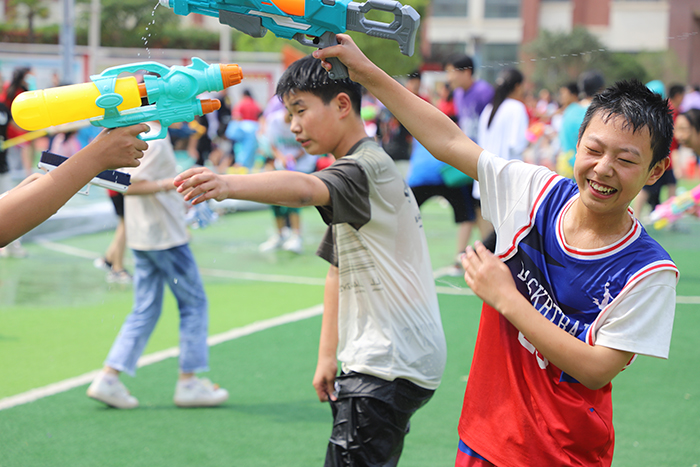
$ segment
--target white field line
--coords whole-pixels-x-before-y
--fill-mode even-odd
[[[298,321],[322,314],[322,304],[316,306],[254,323],[211,336],[207,339],[207,343],[211,346],[215,345],[278,326]],[[90,383],[98,374],[100,370],[95,370],[79,376],[71,378],[39,388],[34,389],[17,395],[8,397],[0,400],[0,410],[6,409],[60,393]],[[140,357],[136,366],[141,367],[153,364],[179,355],[179,347],[174,347]]]
[[[210,346],[231,340],[277,326],[308,318],[322,313],[322,304],[310,308],[254,323],[209,337],[207,341]],[[0,410],[31,402],[41,398],[60,393],[91,382],[100,370],[95,370],[88,373],[9,397],[0,400]],[[209,276],[245,280],[312,285],[324,285],[325,279],[309,278],[303,278],[291,276],[236,272],[210,269],[200,269],[201,274]],[[48,241],[42,241],[38,243],[48,249],[74,256],[92,259],[100,257],[93,252]],[[140,357],[138,367],[152,364],[179,355],[179,349],[175,347]],[[474,296],[473,292],[468,287],[448,286],[436,286],[437,294],[452,295],[465,295]],[[700,296],[676,296],[677,304],[700,304]],[[451,268],[444,268],[434,271],[434,277],[440,277],[449,273]]]

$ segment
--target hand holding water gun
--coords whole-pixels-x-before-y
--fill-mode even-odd
[[[404,6],[395,0],[368,0],[364,3],[353,2],[349,0],[173,0],[159,0],[162,5],[172,8],[176,14],[185,16],[191,13],[197,13],[219,18],[220,23],[228,25],[253,37],[263,37],[269,28],[277,37],[296,40],[304,45],[320,48],[337,45],[336,34],[348,31],[357,31],[372,36],[398,41],[402,53],[409,56],[413,55],[416,34],[420,23],[420,16],[412,6]],[[379,10],[393,13],[394,19],[390,24],[366,19],[365,14],[372,10]],[[348,77],[347,68],[335,57],[329,60],[333,66],[330,72],[331,79],[340,79]]]
[[[661,229],[676,222],[680,218],[686,214],[691,213],[697,213],[700,208],[700,184],[692,189],[669,199],[663,203],[658,205],[650,215],[650,219],[653,223],[654,228]]]
[[[108,68],[100,74],[91,76],[92,82],[21,93],[13,102],[11,110],[14,121],[21,127],[30,131],[42,129],[51,126],[88,119],[93,125],[108,128],[123,127],[150,121],[161,121],[161,132],[143,139],[148,140],[164,138],[170,125],[184,121],[188,122],[199,116],[219,109],[221,104],[217,99],[197,99],[198,95],[208,91],[213,92],[220,91],[241,81],[243,73],[237,64],[208,64],[195,56],[189,66],[166,66],[156,62],[142,62]],[[143,83],[138,83],[134,76],[118,78],[121,73],[134,73],[144,71],[160,75],[145,74]],[[141,98],[147,98],[148,105],[142,106]]]

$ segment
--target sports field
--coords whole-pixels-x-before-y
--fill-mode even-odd
[[[124,375],[123,380],[142,405],[129,412],[107,408],[84,396],[91,374],[100,367],[131,304],[131,286],[109,285],[91,263],[109,244],[111,232],[79,236],[53,242],[25,244],[31,255],[25,259],[0,259],[0,467],[69,466],[244,466],[321,466],[331,425],[330,409],[317,401],[311,382],[315,368],[323,286],[327,264],[313,254],[325,228],[314,209],[305,209],[302,214],[305,236],[305,253],[299,256],[286,252],[260,254],[257,247],[272,230],[272,216],[267,210],[229,214],[206,229],[193,231],[192,247],[202,272],[210,302],[211,369],[207,376],[229,390],[231,397],[222,407],[209,409],[177,409],[172,402],[177,370],[177,309],[169,293],[163,315],[150,342],[136,379]],[[700,221],[689,219],[681,222],[679,232],[653,232],[678,264],[681,274],[670,360],[641,357],[613,381],[617,440],[614,467],[691,467],[700,465],[700,351],[697,338],[700,319]],[[441,385],[431,402],[414,416],[400,466],[453,466],[457,443],[456,428],[476,335],[481,302],[468,291],[461,277],[439,276],[436,280],[448,346],[447,368]],[[425,205],[423,215],[435,270],[452,263],[455,231],[450,209],[433,200]]]

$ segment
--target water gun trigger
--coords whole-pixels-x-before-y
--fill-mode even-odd
[[[154,135],[152,131],[145,132],[138,135],[137,137],[143,141],[149,141],[157,139],[162,139],[166,137],[168,130],[168,126],[166,126],[165,122],[161,122],[160,128],[160,132]]]

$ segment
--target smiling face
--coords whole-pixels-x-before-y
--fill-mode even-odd
[[[296,139],[309,154],[317,155],[329,153],[334,153],[338,144],[338,131],[334,129],[334,123],[339,121],[338,108],[335,98],[325,105],[321,98],[309,92],[299,91],[299,92],[284,94],[283,101],[289,113],[290,128]]]
[[[624,118],[617,116],[612,117],[605,122],[599,115],[594,115],[578,143],[574,171],[574,176],[581,194],[580,200],[589,211],[610,218],[626,219],[628,206],[644,185],[651,185],[662,175],[668,165],[667,157],[649,169],[652,158],[651,137],[647,128],[642,128],[636,132],[626,126]]]
[[[695,153],[700,153],[700,133],[694,129],[686,116],[682,114],[676,118],[674,129],[674,136],[679,143],[692,149]]]

